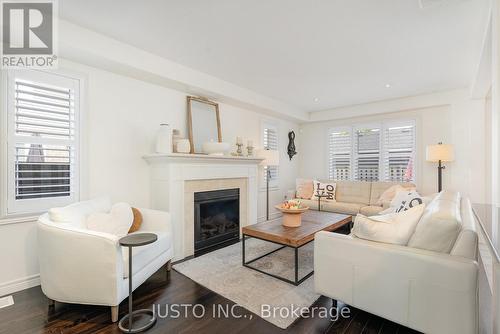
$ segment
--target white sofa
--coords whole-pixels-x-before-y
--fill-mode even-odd
[[[478,332],[478,290],[477,237],[474,218],[469,200],[465,199],[454,201],[451,196],[441,193],[426,208],[409,243],[417,248],[380,243],[360,239],[353,236],[326,232],[321,232],[315,235],[314,269],[315,291],[321,294],[419,331],[431,334],[472,334]],[[438,230],[451,227],[456,223],[459,228],[453,238],[440,236]],[[430,235],[422,228],[430,228],[429,219],[433,219],[435,233]],[[425,238],[429,248],[444,247],[439,251],[421,249]],[[449,244],[446,239],[454,241]]]
[[[355,181],[345,181],[319,180],[326,183],[336,182],[335,202],[321,201],[321,210],[326,211],[351,215],[355,215],[359,213],[368,216],[374,215],[389,207],[390,202],[386,202],[379,206],[377,203],[380,197],[385,190],[394,185],[398,184],[405,188],[415,188],[414,183],[404,182],[389,182],[379,181],[375,182]],[[313,210],[317,210],[318,206],[318,201],[309,199],[300,199],[301,202]]]
[[[63,218],[56,222],[51,219],[49,214],[42,215],[38,221],[38,249],[40,268],[41,287],[43,292],[49,299],[58,302],[111,306],[112,321],[116,322],[118,318],[118,306],[128,295],[128,249],[120,246],[118,241],[119,237],[110,234],[88,230],[85,225],[85,217],[92,212],[108,212],[111,204],[97,205],[91,201],[87,201],[73,204],[63,212]],[[158,239],[154,244],[133,248],[133,277],[132,281],[134,290],[153,274],[168,262],[166,270],[170,270],[170,261],[173,257],[171,227],[168,213],[146,209],[139,209],[143,217],[142,225],[136,233],[145,232],[157,233]]]

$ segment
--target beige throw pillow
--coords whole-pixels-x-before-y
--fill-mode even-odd
[[[405,191],[405,188],[398,184],[397,184],[390,187],[383,192],[379,198],[376,204],[382,207],[384,202],[391,202],[395,196],[397,192],[401,191]]]
[[[301,199],[310,199],[313,195],[313,180],[309,179],[296,179],[296,196],[294,197]]]
[[[326,196],[321,198],[322,201],[335,201],[336,185],[336,183],[325,183],[315,180],[314,181],[313,197],[312,195],[311,199],[313,200],[317,200],[318,198],[318,194]]]
[[[356,237],[367,240],[392,244],[401,245],[407,245],[414,232],[419,221],[425,209],[425,204],[421,204],[405,211],[398,213],[392,213],[384,215],[367,217],[361,214],[356,216],[352,232]]]

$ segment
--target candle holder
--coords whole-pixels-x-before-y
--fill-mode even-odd
[[[239,156],[243,156],[243,152],[242,150],[243,144],[241,143],[236,143],[237,148],[238,146],[237,151],[237,155]]]
[[[248,152],[247,156],[249,157],[253,156],[253,151],[254,147],[252,146],[247,146],[247,154]]]

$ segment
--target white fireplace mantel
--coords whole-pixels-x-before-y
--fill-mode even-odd
[[[244,197],[245,203],[240,203],[240,215],[245,214],[245,217],[240,217],[240,229],[244,225],[257,224],[258,176],[258,166],[262,159],[254,157],[214,156],[195,154],[177,154],[152,154],[142,157],[150,164],[151,172],[151,202],[152,208],[170,212],[174,245],[174,261],[193,255],[193,236],[191,236],[192,227],[191,210],[190,206],[192,202],[192,183],[188,191],[185,184],[192,181],[215,180],[227,181],[239,179],[244,179],[246,184],[242,189],[246,191],[245,196],[240,197],[240,202]],[[207,182],[199,182],[200,187]],[[226,189],[222,185],[220,189]]]

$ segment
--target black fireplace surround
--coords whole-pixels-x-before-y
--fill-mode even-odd
[[[194,227],[195,256],[197,256],[239,241],[239,233],[240,217],[239,206],[240,192],[238,188],[235,189],[229,189],[201,192],[194,193]]]

